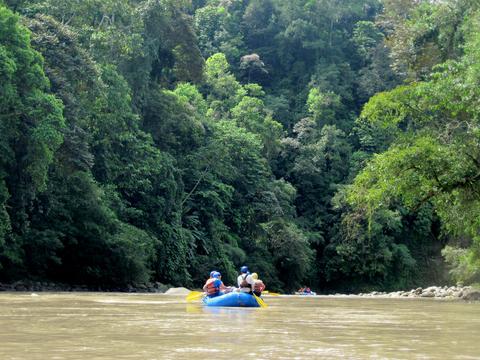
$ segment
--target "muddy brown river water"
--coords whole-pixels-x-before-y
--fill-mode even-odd
[[[184,297],[153,294],[70,293],[1,293],[0,298],[0,359],[211,359],[473,359],[480,359],[480,304],[422,299],[374,299],[354,297],[266,297],[269,308],[207,308],[198,304],[186,304]]]

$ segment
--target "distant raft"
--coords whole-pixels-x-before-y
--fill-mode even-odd
[[[258,307],[260,306],[255,298],[251,295],[246,293],[236,292],[232,292],[227,294],[219,296],[213,297],[214,298],[205,297],[202,299],[203,303],[207,306],[216,307]]]
[[[310,296],[315,296],[316,294],[317,293],[312,291],[310,292],[295,292],[295,295]]]

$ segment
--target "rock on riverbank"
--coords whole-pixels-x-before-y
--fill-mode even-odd
[[[421,287],[407,291],[399,291],[387,293],[388,292],[382,292],[360,293],[359,296],[366,297],[379,297],[402,298],[421,298],[452,299],[462,299],[468,301],[476,301],[480,300],[480,290],[467,286],[445,286],[443,287],[431,286],[426,288],[421,288]]]
[[[189,294],[192,291],[188,289],[183,287],[180,287],[176,288],[172,288],[168,289],[165,293],[165,295],[177,295],[185,296]]]

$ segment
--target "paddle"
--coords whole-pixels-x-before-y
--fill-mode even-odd
[[[264,291],[263,294],[266,295],[275,296],[279,296],[282,294],[266,291]]]
[[[260,307],[265,308],[267,307],[267,304],[259,297],[254,294],[252,294],[259,305]]]
[[[202,292],[195,291],[191,291],[186,297],[186,301],[188,302],[200,300],[204,295],[204,293]]]

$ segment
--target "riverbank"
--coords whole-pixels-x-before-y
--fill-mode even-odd
[[[407,291],[383,292],[378,292],[376,291],[368,293],[361,293],[356,296],[363,297],[371,297],[394,298],[422,298],[449,299],[451,300],[460,299],[468,301],[480,301],[480,289],[469,286],[445,286],[441,287],[433,286],[422,288],[421,287]]]
[[[155,293],[171,295],[184,295],[191,290],[184,288],[175,288],[158,282],[141,285],[135,287],[131,286],[119,287],[112,288],[90,287],[83,285],[71,285],[59,283],[45,282],[20,281],[10,284],[0,283],[0,292],[105,292],[144,293]],[[468,286],[445,286],[441,287],[437,286],[432,286],[425,288],[418,288],[407,291],[383,292],[375,291],[367,293],[351,294],[343,294],[339,293],[326,295],[321,294],[317,294],[318,296],[337,297],[357,297],[380,298],[429,298],[451,300],[480,301],[480,288]],[[285,293],[283,296],[294,296]]]
[[[0,283],[0,292],[10,291],[27,292],[114,292],[137,293],[164,293],[172,287],[158,282],[145,284],[134,287],[129,285],[122,287],[102,288],[104,287],[89,287],[85,285],[73,285],[49,282],[38,282],[26,280],[18,281],[11,284]]]

